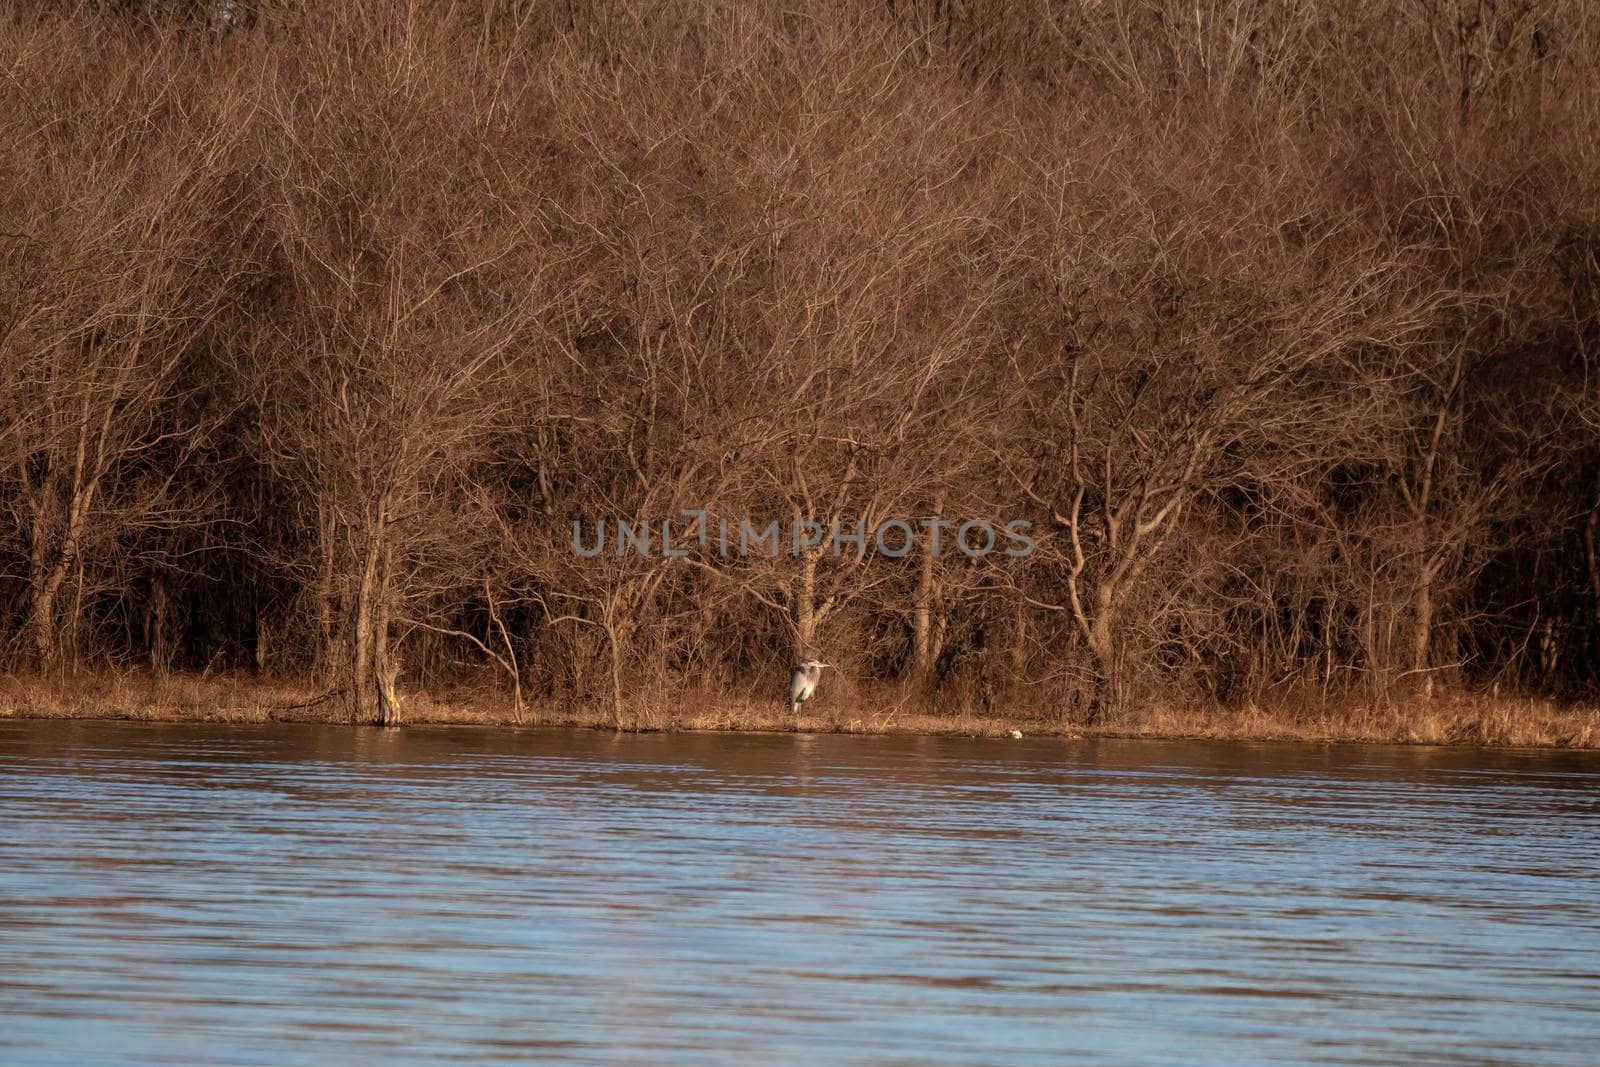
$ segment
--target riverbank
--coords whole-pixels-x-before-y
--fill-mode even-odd
[[[822,697],[793,717],[775,700],[740,694],[712,694],[673,702],[641,701],[627,729],[992,736],[1124,737],[1256,741],[1346,742],[1600,749],[1600,704],[1562,704],[1548,699],[1455,691],[1384,708],[1357,705],[1214,708],[1163,707],[1130,711],[1117,722],[1092,727],[1032,710],[987,715],[919,710],[893,690],[873,698],[834,702]],[[35,675],[0,675],[0,718],[95,719],[173,722],[248,723],[279,721],[346,723],[349,717],[339,704],[303,680],[171,673],[163,676],[142,672],[95,672],[53,679]],[[462,686],[446,694],[419,692],[406,695],[407,723],[615,729],[608,705],[534,701],[518,710],[502,691],[489,687]]]

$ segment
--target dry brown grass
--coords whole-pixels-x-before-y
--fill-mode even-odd
[[[1327,708],[1281,705],[1264,707],[1252,704],[1236,708],[1157,708],[1132,716],[1128,725],[1102,732],[1138,737],[1385,743],[1506,747],[1600,748],[1600,708],[1593,704],[1568,705],[1544,698],[1469,692],[1452,692],[1378,707],[1355,702]]]
[[[1455,691],[1380,708],[1354,703],[1321,709],[1303,703],[1222,708],[1159,707],[1129,713],[1118,722],[1090,727],[1036,710],[994,715],[920,710],[903,689],[883,687],[849,701],[822,699],[793,716],[776,700],[752,693],[637,694],[622,728],[636,730],[944,735],[998,737],[1020,731],[1029,736],[1106,737],[1264,741],[1383,743],[1600,749],[1600,706],[1564,704],[1541,698]],[[107,719],[208,723],[311,722],[348,723],[347,714],[306,680],[172,673],[162,677],[142,671],[104,671],[62,676],[0,674],[0,718]],[[540,702],[525,706],[519,719],[508,696],[490,685],[461,685],[445,693],[415,691],[406,695],[406,721],[415,724],[535,725],[606,729],[615,727],[606,701]]]

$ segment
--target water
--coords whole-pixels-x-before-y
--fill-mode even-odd
[[[1593,1064],[1600,1059],[1600,760],[1595,755],[1342,747],[777,736],[621,736],[581,732],[0,722],[0,1061],[9,1064],[749,1063],[972,1064],[1016,1063]]]

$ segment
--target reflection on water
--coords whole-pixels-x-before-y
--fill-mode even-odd
[[[253,1064],[559,1062],[612,1063],[1482,1063],[1594,1064],[1600,1040],[1600,762],[1593,755],[1366,748],[782,736],[614,736],[596,733],[0,722],[0,1061],[13,1064],[172,1063]]]

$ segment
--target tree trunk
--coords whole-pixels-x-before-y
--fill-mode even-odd
[[[397,679],[400,667],[398,653],[391,645],[390,638],[393,555],[392,545],[385,545],[382,557],[382,572],[376,585],[377,597],[374,613],[374,680],[378,707],[377,722],[383,726],[399,726],[401,722],[401,707],[396,688]]]
[[[1431,665],[1431,655],[1435,610],[1434,585],[1438,572],[1437,558],[1429,558],[1425,529],[1420,520],[1414,542],[1418,560],[1417,580],[1412,599],[1412,627],[1409,637],[1409,669],[1413,672],[1425,672]],[[1432,680],[1430,675],[1425,683],[1431,694]]]
[[[1108,604],[1097,604],[1095,615],[1091,621],[1087,636],[1087,644],[1094,659],[1103,672],[1109,670],[1114,658],[1113,611]]]
[[[814,641],[817,622],[815,597],[817,558],[808,551],[801,559],[800,587],[794,602],[794,618],[796,646],[795,651],[797,661],[807,659],[814,655]]]
[[[37,666],[44,671],[58,665],[59,647],[56,635],[55,604],[55,583],[46,583],[34,589],[29,625],[32,635]]]
[[[484,582],[484,589],[487,608],[491,624],[498,633],[506,653],[505,661],[512,676],[514,691],[514,718],[518,726],[522,725],[523,720],[524,702],[519,661],[510,633],[496,608],[491,582],[486,578]]]
[[[169,639],[171,610],[169,590],[165,578],[158,574],[152,579],[150,603],[146,615],[146,636],[150,669],[159,676],[164,676],[170,668],[172,651]]]
[[[35,572],[30,620],[37,660],[40,669],[48,669],[59,664],[61,653],[59,634],[58,601],[61,588],[75,561],[80,523],[75,515],[64,541],[55,553],[35,551],[35,558],[45,573]],[[47,565],[44,560],[49,554],[55,557]]]
[[[1425,569],[1420,576],[1414,596],[1413,611],[1413,630],[1411,638],[1411,670],[1420,672],[1428,669],[1434,610],[1431,575]]]
[[[1014,614],[1013,631],[1011,635],[1010,662],[1010,671],[1013,680],[1020,680],[1026,671],[1028,660],[1028,605],[1019,597],[1015,603]]]
[[[938,560],[930,540],[923,549],[913,607],[913,676],[918,685],[926,685],[932,679],[943,641],[944,618],[935,619],[938,592],[937,571]],[[946,498],[942,492],[935,499],[932,510],[935,518],[942,515]]]
[[[363,569],[356,595],[354,623],[350,637],[351,647],[349,686],[349,701],[354,721],[377,722],[374,694],[373,655],[374,605],[380,549],[378,536],[372,535],[366,550]]]
[[[53,592],[47,591],[46,584],[49,555],[51,516],[55,501],[54,478],[47,473],[34,497],[29,564],[29,604],[28,627],[34,648],[36,663],[41,670],[54,666],[54,655],[56,648]]]
[[[936,561],[931,551],[924,550],[915,596],[913,611],[913,677],[918,685],[926,685],[932,677],[936,653],[933,636],[933,605],[935,585],[934,572]]]
[[[99,474],[89,470],[88,426],[80,427],[69,500],[59,546],[55,544],[51,532],[57,510],[57,487],[61,480],[53,470],[45,476],[36,499],[30,560],[32,593],[30,620],[37,660],[41,670],[58,665],[61,656],[60,621],[57,614],[59,593],[66,578],[80,562],[78,558],[87,522],[88,513],[98,488]],[[69,629],[75,638],[78,604],[74,603]]]
[[[612,697],[612,721],[614,729],[621,730],[622,726],[623,698],[621,676],[622,639],[619,633],[619,623],[617,619],[617,604],[614,597],[603,606],[603,623],[609,647],[609,662]]]
[[[1097,725],[1110,718],[1121,702],[1115,641],[1115,588],[1111,582],[1104,582],[1096,588],[1093,600],[1093,614],[1086,633],[1086,642],[1096,667],[1096,685],[1089,716],[1089,725]]]
[[[331,681],[340,658],[335,628],[335,532],[331,509],[320,506],[318,519],[319,531],[320,566],[315,593],[319,637],[320,643],[317,653],[317,670]]]
[[[254,625],[255,647],[254,657],[256,668],[258,674],[265,674],[270,658],[270,644],[269,631],[261,613],[259,603],[255,607]]]

